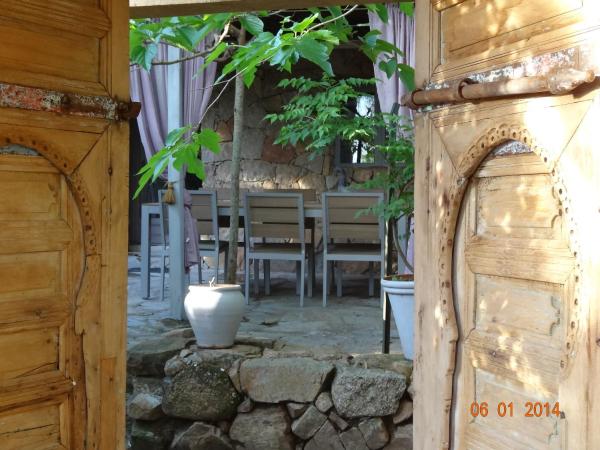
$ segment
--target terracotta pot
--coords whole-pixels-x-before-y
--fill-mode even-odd
[[[184,308],[193,330],[199,347],[210,348],[224,348],[233,346],[245,309],[244,299],[240,285],[191,285],[184,302]]]
[[[381,281],[381,286],[388,296],[398,331],[404,355],[408,359],[412,360],[414,357],[414,279],[412,275],[398,275],[394,276],[386,277]]]

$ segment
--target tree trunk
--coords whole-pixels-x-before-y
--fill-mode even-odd
[[[228,259],[228,271],[226,275],[226,283],[232,284],[236,283],[238,245],[239,208],[240,200],[239,182],[241,151],[244,123],[244,103],[245,88],[242,76],[236,76],[235,83],[234,118],[233,131],[232,153],[231,174],[231,208]],[[245,45],[245,30],[241,27],[238,39],[239,45]],[[249,270],[246,266],[245,270]]]

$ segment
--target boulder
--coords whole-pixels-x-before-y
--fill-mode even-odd
[[[131,443],[130,450],[163,450],[168,448],[173,438],[175,431],[175,427],[174,423],[171,419],[165,418],[157,421],[134,421],[132,426],[131,437]]]
[[[338,430],[342,431],[346,430],[349,426],[349,424],[337,414],[334,410],[329,413],[329,419],[338,429]]]
[[[388,442],[390,438],[389,433],[382,419],[380,418],[371,418],[361,421],[358,426],[358,427],[365,441],[368,448],[372,450],[379,449],[385,446]]]
[[[332,407],[333,405],[330,393],[326,392],[322,392],[324,393],[319,394],[315,402],[315,405],[318,410],[324,413],[328,412]]]
[[[139,376],[164,377],[164,371],[165,363],[171,358],[176,355],[189,343],[194,340],[181,336],[160,336],[160,337],[149,339],[134,346],[128,351],[127,370],[129,375]]]
[[[132,380],[133,391],[132,394],[134,396],[138,394],[143,393],[155,395],[161,397],[163,396],[163,383],[162,379],[155,378],[141,377],[133,377]]]
[[[345,418],[353,418],[370,416],[375,417],[390,415],[396,412],[406,388],[405,377],[395,372],[377,369],[343,368],[338,368],[331,390],[333,403],[338,413]]]
[[[314,406],[311,404],[303,415],[292,423],[291,429],[294,434],[304,440],[310,439],[321,427],[327,419],[327,416],[322,413]]]
[[[409,424],[402,425],[397,427],[394,432],[392,438],[389,443],[385,448],[385,450],[413,450],[413,426],[410,422]]]
[[[235,415],[238,405],[242,402],[242,397],[236,390],[226,372],[222,369],[211,364],[199,364],[195,365],[188,365],[171,379],[166,379],[164,387],[163,410],[169,416],[199,421],[216,421],[229,419]]]
[[[131,418],[138,420],[150,420],[148,421],[156,420],[164,416],[162,409],[162,398],[158,396],[148,393],[139,393],[130,400],[127,405],[127,415]]]
[[[358,428],[354,427],[340,434],[340,438],[346,450],[369,450],[365,442],[362,434]]]
[[[352,361],[352,365],[356,367],[372,369],[378,369],[389,370],[405,376],[406,380],[410,380],[412,375],[413,366],[413,362],[404,358],[404,356],[399,354],[378,354],[363,354],[355,356]]]
[[[412,417],[413,413],[413,401],[403,398],[400,402],[398,409],[393,417],[393,423],[396,425],[401,423],[407,420]]]
[[[308,404],[298,403],[291,402],[286,405],[289,414],[292,419],[295,419],[299,417],[305,412],[309,405]]]
[[[173,450],[233,450],[234,448],[229,438],[217,427],[199,422],[197,422],[181,433],[174,439],[170,449]]]
[[[345,450],[339,435],[333,426],[329,421],[326,421],[320,428],[315,435],[304,447],[305,450]]]
[[[294,449],[294,439],[290,432],[290,427],[289,420],[285,411],[282,406],[265,406],[256,408],[250,413],[237,415],[231,427],[229,434],[232,439],[242,444],[246,450],[290,450]]]
[[[240,377],[242,389],[255,401],[267,403],[276,403],[284,401],[303,402],[313,402],[333,370],[333,365],[328,362],[321,362],[308,358],[259,358],[248,360],[243,362],[240,369]]]

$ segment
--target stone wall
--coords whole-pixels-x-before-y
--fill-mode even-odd
[[[266,114],[280,111],[282,106],[293,97],[294,91],[277,89],[277,84],[281,79],[293,76],[319,77],[321,73],[317,67],[307,62],[297,64],[292,75],[267,68],[259,71],[255,82],[246,95],[245,122],[243,137],[240,183],[241,187],[252,190],[271,189],[316,189],[319,194],[325,190],[335,188],[338,179],[333,174],[333,150],[323,156],[312,159],[302,145],[284,147],[274,144],[279,128],[262,120]],[[230,186],[231,180],[230,174],[232,142],[234,91],[231,85],[218,100],[203,122],[203,126],[216,129],[223,139],[222,152],[216,155],[204,149],[202,157],[206,165],[207,176],[205,186],[211,188],[225,188]],[[335,74],[339,77],[373,77],[373,64],[361,53],[351,49],[343,49],[333,52],[332,63]],[[348,171],[348,181],[363,181],[373,175],[372,169]],[[214,98],[219,94],[219,89],[215,89]]]
[[[412,449],[412,398],[409,384],[413,365],[397,355],[358,355],[313,353],[305,350],[278,348],[277,343],[267,339],[239,338],[233,348],[221,350],[200,349],[195,346],[191,329],[179,329],[133,347],[128,354],[128,442],[132,450],[227,450],[236,449],[259,450],[323,450]]]

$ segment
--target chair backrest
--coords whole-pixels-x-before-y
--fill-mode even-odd
[[[298,193],[303,195],[304,202],[317,202],[317,193],[315,189],[267,189],[262,191],[268,193]]]
[[[229,188],[219,188],[216,190],[217,194],[217,201],[230,201],[231,199],[231,189]],[[242,188],[238,191],[240,191],[240,200],[242,200],[245,193],[248,192],[248,189],[244,189]]]
[[[305,239],[304,216],[304,200],[301,193],[269,193],[265,192],[253,193],[248,192],[244,196],[246,242],[253,238],[262,238],[266,239],[273,238],[295,239],[304,245]]]
[[[352,192],[336,193],[331,192],[322,194],[323,222],[324,239],[355,239],[365,241],[377,241],[381,243],[385,242],[385,226],[383,218],[371,211],[367,212],[363,211],[384,201],[384,194],[380,192]]]
[[[213,190],[191,190],[189,193],[191,197],[191,212],[192,216],[196,221],[197,229],[200,236],[205,235],[214,236],[216,240],[218,240],[219,232],[218,217],[217,202],[217,192]]]

